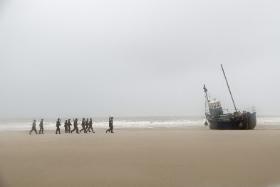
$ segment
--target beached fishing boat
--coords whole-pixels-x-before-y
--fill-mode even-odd
[[[255,128],[257,123],[256,116],[256,112],[250,112],[246,111],[240,112],[237,108],[230,88],[224,69],[222,65],[221,64],[221,68],[225,79],[227,84],[228,90],[229,92],[234,106],[235,112],[231,113],[225,113],[225,112],[222,107],[220,102],[216,100],[210,100],[208,96],[208,91],[205,85],[204,86],[204,90],[206,102],[205,108],[206,108],[205,114],[207,122],[205,123],[210,126],[208,127],[211,129],[222,129],[220,130],[226,129],[247,130],[253,129]],[[207,105],[208,107],[208,112],[207,109]]]

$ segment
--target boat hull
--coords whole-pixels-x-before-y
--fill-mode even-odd
[[[208,122],[209,126],[210,129],[225,130],[251,130],[255,128],[256,126],[257,121],[256,118],[256,113],[244,112],[245,113],[240,113],[228,114],[224,115],[216,116],[215,117],[208,114],[206,114],[206,118]]]

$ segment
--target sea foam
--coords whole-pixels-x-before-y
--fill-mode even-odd
[[[134,117],[127,118],[115,118],[114,123],[114,127],[118,129],[127,128],[176,128],[197,127],[204,127],[205,118],[201,117],[138,117],[140,118]],[[32,125],[33,119],[9,119],[3,120],[3,118],[0,122],[0,131],[21,131],[30,130]],[[262,125],[266,126],[270,125],[275,126],[280,125],[280,117],[260,117],[256,120],[258,121],[258,125]],[[95,128],[108,128],[108,122],[107,118],[95,118],[93,126]],[[56,125],[55,119],[46,119],[44,123],[44,130],[54,130]],[[61,129],[64,129],[64,120],[62,118]],[[81,125],[81,119],[79,119],[79,128],[81,128],[80,123]],[[39,123],[37,120],[37,129],[39,129]]]

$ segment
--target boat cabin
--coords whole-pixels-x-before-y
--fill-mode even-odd
[[[210,101],[209,102],[209,109],[210,115],[214,116],[218,116],[223,115],[223,111],[220,101],[214,100]]]

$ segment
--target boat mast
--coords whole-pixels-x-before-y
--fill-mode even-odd
[[[205,97],[207,101],[208,103],[209,101],[209,99],[207,91],[208,93],[208,91],[205,84],[204,85],[203,89],[205,93]]]
[[[207,91],[208,93],[208,91],[205,84],[204,83],[203,91],[204,89],[205,97],[205,114],[206,112],[207,108],[206,110],[208,104],[208,108],[209,106],[209,99]]]
[[[234,107],[236,112],[237,112],[237,108],[232,94],[228,81],[226,75],[222,64],[221,63],[221,68],[223,72],[223,74],[227,84],[228,90],[230,94]]]

